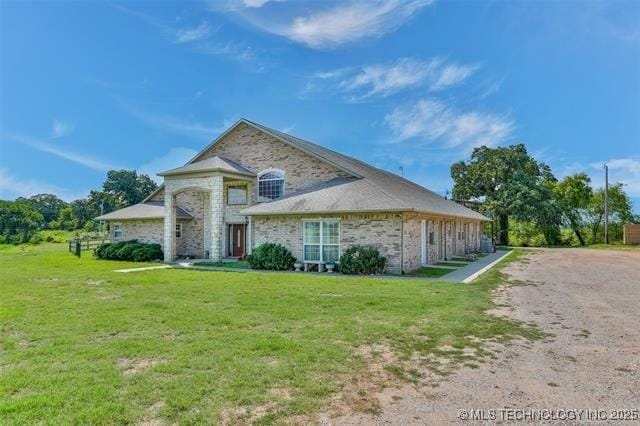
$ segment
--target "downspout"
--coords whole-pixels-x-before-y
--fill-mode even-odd
[[[404,275],[404,213],[401,213],[401,264],[401,275]]]

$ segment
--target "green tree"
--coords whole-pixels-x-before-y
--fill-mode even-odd
[[[451,175],[454,181],[453,197],[463,199],[484,199],[483,211],[495,219],[497,228],[497,239],[499,244],[508,244],[509,216],[522,220],[534,220],[544,227],[545,238],[551,241],[555,240],[554,234],[559,234],[557,208],[553,202],[551,188],[555,179],[547,165],[538,162],[530,156],[522,143],[506,147],[491,148],[484,146],[474,149],[469,162],[460,161],[451,166]]]
[[[57,218],[56,222],[59,229],[68,230],[73,230],[78,228],[78,221],[74,214],[73,207],[66,207],[61,209]]]
[[[617,224],[619,229],[623,223],[631,222],[633,218],[631,202],[627,194],[624,192],[622,183],[617,183],[609,186],[608,192],[609,220],[612,225]],[[604,221],[604,188],[595,190],[586,210],[586,215],[588,219],[591,232],[591,242],[594,243],[600,240],[598,237]]]
[[[14,201],[6,201],[0,200],[0,234],[6,242],[28,242],[33,234],[36,233],[44,221],[42,214],[35,209],[27,200],[22,199]]]
[[[140,202],[158,188],[157,184],[146,174],[139,174],[135,171],[123,170],[110,170],[107,174],[107,178],[103,185],[104,192],[113,195],[120,207],[126,207]]]
[[[49,224],[53,220],[58,217],[59,211],[63,208],[67,206],[67,203],[63,200],[52,194],[38,194],[29,198],[28,201],[34,208],[42,214],[45,224]]]
[[[556,199],[564,221],[572,230],[575,234],[581,246],[586,244],[583,231],[585,225],[584,218],[586,214],[586,210],[589,206],[593,195],[593,191],[591,187],[591,181],[586,173],[578,173],[578,174],[567,176],[554,187],[554,195]]]

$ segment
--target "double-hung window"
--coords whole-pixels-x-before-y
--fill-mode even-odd
[[[180,239],[182,236],[182,223],[176,223],[175,235],[176,239]]]
[[[338,262],[340,254],[340,222],[336,220],[323,220],[319,221],[303,221],[303,252],[304,262],[317,263]]]
[[[114,231],[113,236],[114,234],[114,240],[119,241],[122,237],[122,235],[121,224],[114,224]]]

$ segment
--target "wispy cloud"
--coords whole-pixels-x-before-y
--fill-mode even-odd
[[[222,124],[218,125],[198,123],[198,122],[187,121],[177,117],[165,114],[158,114],[127,103],[121,103],[122,107],[126,112],[150,126],[177,134],[201,140],[210,140],[232,125],[235,120],[224,120]]]
[[[75,128],[75,124],[56,119],[53,123],[52,128],[52,138],[59,138],[71,134]]]
[[[0,199],[13,199],[19,197],[29,197],[38,194],[47,193],[56,195],[66,201],[71,201],[75,199],[82,198],[89,192],[87,191],[77,192],[35,179],[22,179],[12,175],[8,169],[0,168]]]
[[[287,38],[295,42],[317,49],[328,49],[336,47],[342,44],[372,37],[379,37],[394,30],[400,26],[419,10],[432,3],[432,0],[373,0],[364,2],[354,1],[338,3],[310,13],[303,16],[295,16],[290,20],[284,23],[272,20],[264,21],[257,18],[249,18],[250,22],[264,30]]]
[[[419,139],[430,143],[441,142],[447,148],[458,147],[468,150],[474,147],[483,145],[494,146],[509,139],[515,130],[515,124],[508,118],[487,113],[481,113],[476,111],[462,112],[440,100],[432,99],[424,99],[407,106],[395,108],[392,112],[386,115],[385,122],[394,133],[396,142],[412,139]]]
[[[180,28],[161,19],[155,16],[145,13],[117,4],[111,4],[112,7],[122,12],[138,18],[155,28],[174,44],[179,45],[187,46],[194,51],[201,54],[216,56],[223,56],[227,58],[243,62],[251,60],[257,61],[257,55],[254,49],[242,42],[226,41],[215,39],[211,36],[217,29],[212,27],[208,22],[204,21],[194,27],[186,27]],[[261,71],[266,64],[260,63],[256,70]]]
[[[183,165],[196,155],[199,151],[186,147],[178,147],[173,148],[163,155],[154,158],[140,166],[137,170],[141,173],[147,174],[158,183],[161,183],[163,179],[157,175],[157,173],[181,166]]]
[[[314,75],[314,79],[329,80],[338,80],[337,85],[338,89],[351,95],[353,100],[361,100],[376,96],[386,97],[404,90],[420,87],[425,87],[430,91],[435,92],[451,88],[462,83],[480,67],[476,64],[464,65],[453,63],[447,63],[443,58],[434,58],[427,60],[421,60],[413,58],[401,58],[394,62],[369,65],[358,68],[343,68]]]
[[[2,134],[2,139],[6,139],[15,142],[23,144],[35,149],[92,169],[99,171],[106,171],[110,169],[121,168],[98,159],[83,154],[73,153],[70,149],[57,146],[43,140],[24,135],[7,132]]]
[[[212,30],[211,26],[206,22],[201,22],[198,26],[194,28],[190,28],[180,29],[175,30],[175,37],[174,42],[178,44],[187,43],[198,41],[207,38],[211,34]]]
[[[640,158],[619,158],[606,161],[609,169],[609,178],[610,182],[620,182],[624,184],[624,189],[631,197],[640,197]],[[592,163],[588,165],[591,170],[592,179],[596,186],[604,186],[604,174],[603,170],[604,162],[600,163]]]

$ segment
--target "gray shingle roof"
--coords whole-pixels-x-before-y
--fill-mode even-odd
[[[113,212],[105,214],[96,218],[98,220],[115,220],[138,219],[147,219],[164,218],[164,201],[147,201],[117,210]],[[176,207],[176,218],[191,219],[193,216],[180,207]]]
[[[256,176],[256,174],[250,170],[242,166],[234,161],[224,157],[215,156],[203,160],[190,163],[183,166],[159,173],[157,174],[160,176],[167,176],[200,172],[209,171],[220,171],[252,176]]]
[[[313,155],[319,157],[360,178],[318,188],[315,192],[307,190],[302,193],[292,193],[282,199],[260,204],[244,209],[241,213],[251,215],[345,212],[370,211],[414,211],[455,217],[485,220],[490,220],[483,215],[445,198],[423,187],[404,178],[377,168],[355,159],[304,140],[250,121],[243,120],[248,124],[261,130],[287,143]]]

